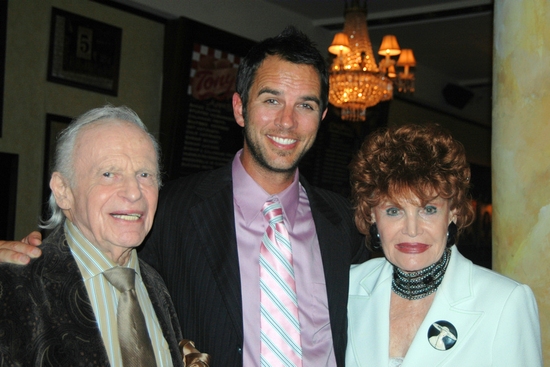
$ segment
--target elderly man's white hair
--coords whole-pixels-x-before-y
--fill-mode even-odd
[[[69,181],[70,186],[74,188],[75,180],[75,171],[73,161],[73,156],[76,140],[83,127],[99,122],[101,120],[113,119],[125,121],[135,125],[148,135],[153,145],[157,156],[157,170],[158,174],[157,178],[160,189],[161,184],[160,169],[160,147],[156,139],[148,132],[147,128],[136,113],[131,109],[125,106],[116,107],[109,105],[101,107],[93,109],[81,115],[72,121],[68,127],[62,131],[58,138],[53,163],[52,172],[58,172]],[[57,204],[54,196],[52,192],[48,202],[50,213],[49,219],[43,219],[40,227],[46,229],[52,229],[64,222],[65,216]]]

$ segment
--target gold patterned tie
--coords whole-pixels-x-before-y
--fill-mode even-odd
[[[152,367],[156,366],[155,356],[143,314],[139,304],[134,286],[135,282],[135,270],[131,268],[115,267],[104,272],[106,279],[116,288],[120,291],[117,312],[117,320],[118,334],[121,352],[124,367]]]

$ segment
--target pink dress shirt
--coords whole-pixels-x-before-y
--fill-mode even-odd
[[[332,338],[324,273],[316,230],[306,192],[299,182],[299,175],[297,171],[293,183],[281,193],[271,196],[253,180],[244,169],[240,160],[241,151],[239,151],[233,160],[232,169],[235,221],[242,294],[244,335],[243,356],[243,366],[260,366],[260,301],[259,278],[259,255],[261,239],[266,227],[266,223],[262,214],[262,207],[267,199],[274,198],[280,201],[283,208],[285,224],[289,232],[292,246],[301,331],[301,338],[304,367],[309,366],[336,366]]]

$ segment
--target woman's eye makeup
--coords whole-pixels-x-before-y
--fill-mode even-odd
[[[432,205],[427,205],[424,209],[424,211],[428,214],[433,214],[437,213],[437,207],[436,207]]]
[[[390,216],[394,216],[399,214],[399,209],[394,207],[386,209],[386,214]]]

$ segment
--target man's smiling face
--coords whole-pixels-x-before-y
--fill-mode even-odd
[[[117,120],[104,120],[83,128],[76,140],[73,156],[74,174],[74,185],[68,189],[65,199],[57,202],[68,217],[89,241],[117,262],[119,258],[133,248],[140,245],[151,228],[157,205],[159,185],[157,180],[158,176],[157,156],[151,140],[145,132],[129,122]]]
[[[267,171],[290,173],[294,172],[301,158],[313,145],[320,123],[326,111],[321,111],[320,100],[321,89],[319,75],[312,65],[295,64],[284,60],[276,56],[268,56],[259,67],[249,93],[249,98],[246,115],[236,115],[237,122],[244,127],[245,141],[245,148],[243,154],[251,157],[242,161],[247,162]]]

